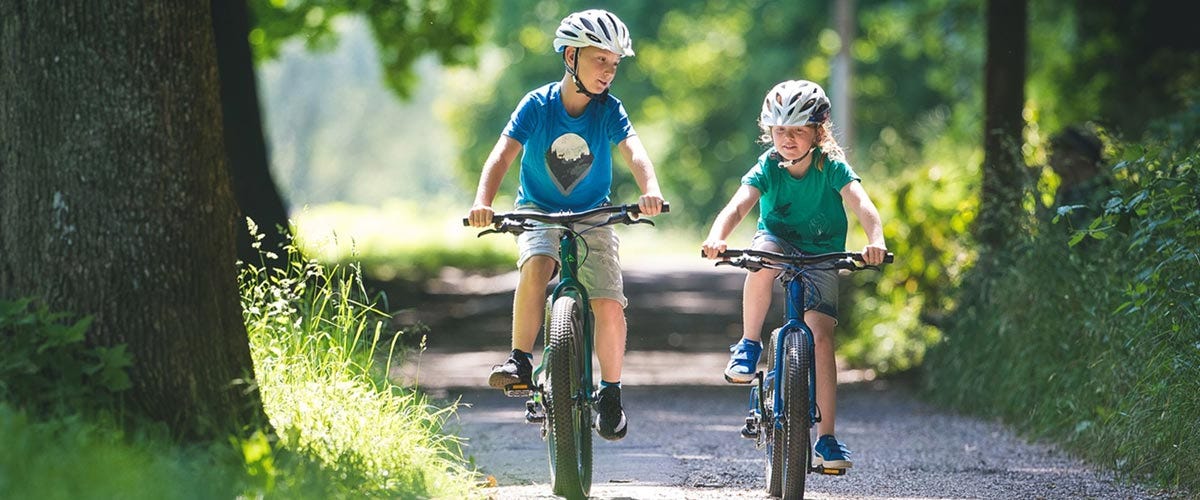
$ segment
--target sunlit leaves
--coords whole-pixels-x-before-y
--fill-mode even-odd
[[[252,26],[249,38],[257,58],[271,58],[277,55],[282,44],[292,39],[302,40],[310,49],[321,50],[337,42],[335,21],[342,15],[362,15],[371,27],[385,72],[383,76],[390,88],[402,97],[408,97],[415,84],[413,65],[419,56],[428,53],[436,54],[444,64],[458,64],[474,62],[475,56],[473,49],[483,38],[483,23],[490,17],[492,3],[485,0],[424,0],[409,2],[396,2],[383,0],[251,0]]]

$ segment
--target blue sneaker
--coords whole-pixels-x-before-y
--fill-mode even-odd
[[[814,448],[815,453],[813,465],[833,469],[846,469],[851,468],[853,464],[849,458],[851,453],[846,446],[832,435],[826,435],[820,436]]]
[[[730,347],[731,358],[723,374],[727,382],[738,384],[745,384],[753,381],[756,373],[757,366],[762,349],[761,342],[743,339]]]

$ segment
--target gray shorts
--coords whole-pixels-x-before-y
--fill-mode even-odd
[[[828,315],[837,321],[838,315],[839,273],[835,270],[809,270],[808,274],[816,288],[815,303],[812,297],[808,298],[810,302],[804,310],[811,310]],[[757,250],[772,251],[791,255],[802,253],[798,248],[786,241],[766,231],[759,230],[755,235],[751,243],[751,248]]]
[[[623,292],[623,279],[619,257],[620,241],[612,226],[589,228],[588,222],[598,223],[607,219],[608,214],[599,214],[596,218],[573,225],[576,231],[585,230],[577,248],[580,265],[577,277],[587,290],[590,299],[609,299],[617,301],[623,309],[629,303]],[[519,256],[517,265],[520,269],[532,256],[541,255],[551,257],[561,269],[561,264],[559,252],[561,229],[526,231],[517,237]],[[520,210],[538,210],[533,207],[523,206]]]

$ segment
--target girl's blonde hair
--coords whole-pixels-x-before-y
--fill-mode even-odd
[[[823,169],[825,159],[828,158],[837,161],[846,162],[845,152],[834,137],[832,120],[826,120],[817,125],[804,125],[815,127],[816,135],[814,145],[820,147],[823,154],[820,158],[816,158],[814,163],[819,171]],[[765,145],[772,145],[773,141],[771,136],[770,127],[760,124],[760,128],[763,133],[759,138],[759,142]]]

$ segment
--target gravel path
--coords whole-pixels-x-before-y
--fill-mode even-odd
[[[710,264],[686,259],[630,265],[626,272],[630,334],[623,378],[625,407],[631,425],[628,438],[614,443],[595,438],[593,497],[609,499],[711,499],[766,498],[764,477],[765,453],[738,434],[747,410],[748,388],[724,384],[720,374],[728,355],[725,349],[739,332],[741,270],[713,269]],[[919,402],[904,385],[872,380],[871,373],[840,372],[838,435],[854,452],[855,467],[845,477],[809,475],[806,498],[877,498],[1098,499],[1165,498],[1169,495],[1114,480],[1112,474],[1087,465],[1050,445],[1027,442],[1000,424],[948,413]],[[402,364],[395,376],[432,394],[461,404],[448,430],[468,439],[466,452],[480,471],[495,478],[497,486],[484,490],[493,499],[551,498],[545,445],[536,426],[523,423],[524,399],[508,398],[486,387],[486,374],[507,355],[512,274],[484,279],[448,275],[426,300],[407,312],[406,319],[432,325],[427,352]]]
[[[855,467],[844,477],[809,475],[807,498],[987,498],[1095,499],[1166,498],[1163,494],[1115,480],[1112,475],[1088,466],[1051,446],[1026,442],[999,424],[947,413],[917,401],[905,386],[883,381],[865,381],[840,385],[838,435],[854,452]],[[691,364],[677,357],[670,366],[690,368],[676,371],[688,385],[670,385],[668,377],[642,367],[653,355],[631,357],[623,399],[631,426],[628,438],[614,443],[595,438],[593,497],[615,499],[699,499],[766,498],[764,477],[765,453],[737,435],[746,411],[747,389],[718,382],[697,386],[695,373],[718,373],[723,357],[697,355]],[[450,423],[450,430],[468,439],[466,452],[482,473],[493,476],[498,486],[484,490],[493,499],[555,498],[550,494],[545,445],[536,426],[523,423],[523,399],[503,397],[498,391],[440,383],[455,380],[438,372],[474,371],[482,382],[488,366],[464,366],[467,359],[490,359],[483,353],[471,355],[427,353],[422,362],[422,385],[435,396],[458,400],[461,406]]]

